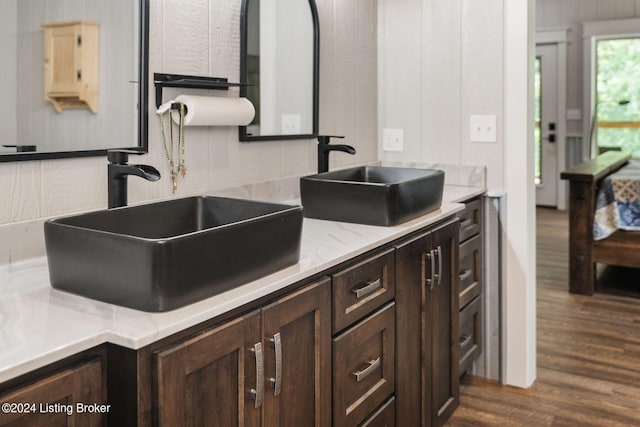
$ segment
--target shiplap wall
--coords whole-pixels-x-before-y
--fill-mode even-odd
[[[345,143],[355,146],[358,152],[355,157],[340,152],[332,154],[331,167],[343,167],[377,160],[377,2],[370,0],[317,0],[320,23],[321,44],[320,99],[320,132],[346,135]],[[222,76],[236,82],[239,77],[239,44],[240,0],[151,0],[150,28],[150,72],[168,72]],[[239,143],[235,126],[211,128],[188,128],[186,135],[186,155],[187,177],[180,181],[178,195],[197,194],[222,188],[311,173],[316,169],[316,146],[313,140]],[[106,158],[88,158],[9,163],[0,163],[0,224],[106,207]],[[169,173],[161,143],[158,118],[150,113],[150,153],[134,160],[157,167],[163,175],[162,181],[151,183],[135,178],[129,180],[130,200],[134,202],[171,196]],[[150,105],[154,105],[154,91],[150,89]],[[0,242],[3,246],[20,242]],[[177,93],[167,90],[167,97]]]
[[[487,166],[487,183],[489,188],[504,188],[503,167],[504,144],[500,130],[503,110],[503,41],[503,2],[499,0],[474,1],[428,0],[380,0],[379,100],[380,104],[379,126],[381,139],[383,128],[404,128],[404,152],[381,152],[381,159],[391,161],[410,161]],[[496,115],[498,120],[498,141],[494,143],[469,143],[469,115]]]
[[[93,1],[75,0],[56,1],[46,0],[19,0],[18,5],[18,45],[17,65],[20,78],[16,79],[18,95],[17,110],[17,140],[20,144],[37,145],[39,151],[58,151],[91,149],[97,147],[118,147],[135,145],[137,116],[136,107],[138,86],[130,81],[137,81],[137,14],[135,2],[128,0]],[[51,104],[44,100],[44,80],[43,71],[44,49],[42,24],[86,20],[99,23],[99,102],[97,115],[87,110],[66,110],[62,113],[57,113]]]
[[[608,20],[640,17],[640,0],[536,0],[536,30],[553,29],[570,29],[568,34],[569,42],[567,48],[567,108],[583,110],[583,58],[582,27],[581,22],[586,21]],[[582,120],[567,120],[567,132],[581,134],[583,129]],[[582,111],[583,121],[590,113]]]

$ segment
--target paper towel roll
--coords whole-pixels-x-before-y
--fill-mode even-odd
[[[179,95],[174,101],[186,104],[187,112],[184,122],[185,126],[244,126],[249,124],[253,119],[255,115],[255,109],[252,103],[246,98],[201,96],[183,95]],[[179,123],[179,114],[173,113],[172,116],[175,123]]]

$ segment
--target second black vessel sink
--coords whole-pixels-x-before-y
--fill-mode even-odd
[[[99,211],[51,220],[45,222],[45,238],[51,284],[55,288],[114,304],[146,311],[167,311],[199,300],[254,280],[298,262],[300,253],[300,240],[302,225],[302,207],[245,200],[202,196],[152,203],[144,205]]]
[[[437,209],[441,206],[444,182],[444,172],[439,170],[418,169],[375,166],[363,166],[313,175],[301,178],[300,183],[301,197],[305,216],[311,218],[385,226],[396,225],[418,217]]]

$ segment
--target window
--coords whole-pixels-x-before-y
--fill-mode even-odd
[[[607,39],[599,39],[596,43],[596,86],[594,132],[594,136],[600,153],[612,149],[627,151],[631,153],[633,157],[640,158],[640,37]]]

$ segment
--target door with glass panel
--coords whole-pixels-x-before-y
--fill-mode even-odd
[[[535,163],[536,205],[556,207],[557,203],[558,170],[557,159],[557,135],[558,117],[557,94],[558,88],[557,75],[557,45],[538,45],[536,49],[535,72],[535,124],[534,133],[535,151],[534,155]]]

